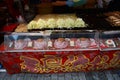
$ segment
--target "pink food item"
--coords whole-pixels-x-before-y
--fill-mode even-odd
[[[34,49],[46,49],[47,47],[47,42],[43,39],[40,38],[40,39],[35,40],[34,43]]]
[[[90,42],[88,38],[81,38],[77,39],[75,43],[76,45],[76,47],[81,48],[87,48],[90,44]]]
[[[23,41],[25,40],[20,40],[22,39],[15,41],[14,42],[14,48],[17,49],[24,49],[22,48],[26,47],[27,43],[25,42]]]
[[[69,44],[69,42],[63,38],[57,38],[59,39],[55,40],[54,45],[55,48],[66,48]]]

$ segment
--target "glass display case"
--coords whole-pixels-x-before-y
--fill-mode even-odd
[[[79,51],[83,50],[81,51],[88,50],[97,50],[99,49],[98,42],[99,44],[98,39],[98,31],[88,30],[68,30],[70,31],[66,30],[58,30],[54,31],[50,31],[52,32],[50,33],[46,35],[47,34],[41,34],[45,32],[37,33],[15,33],[5,34],[4,37],[4,45],[5,51],[10,52],[29,52],[33,51],[31,52],[42,51]]]
[[[52,30],[54,31],[49,31],[49,33],[43,34],[45,32],[35,33],[15,33],[5,34],[4,37],[4,48],[6,52],[27,52],[48,51],[76,51],[93,50],[119,50],[120,48],[120,32],[119,30],[109,31],[104,31],[86,30]]]
[[[14,33],[8,33],[4,35],[4,44],[1,45],[0,49],[5,53],[1,53],[0,58],[0,60],[3,65],[6,69],[8,73],[15,73],[24,72],[43,73],[49,73],[64,72],[83,71],[99,70],[112,69],[120,68],[119,60],[120,46],[120,30],[107,31],[89,30],[53,30],[49,31],[34,32],[24,33],[18,33],[12,32]],[[4,45],[4,51],[3,49],[3,45]],[[67,69],[69,68],[70,70]]]
[[[99,36],[100,42],[100,50],[106,51],[107,50],[120,50],[120,31],[119,30],[116,30],[112,31],[104,31],[100,32],[100,38]]]

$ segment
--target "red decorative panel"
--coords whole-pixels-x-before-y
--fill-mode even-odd
[[[73,51],[67,52],[69,51],[55,52],[17,52],[11,53],[9,52],[5,53],[1,53],[0,56],[0,60],[4,67],[6,68],[7,72],[11,74],[16,73],[24,72],[41,73],[51,73],[68,72],[73,72],[84,71],[99,70],[112,69],[116,68],[120,68],[120,51],[105,51],[103,52],[99,51],[95,50],[97,51]]]

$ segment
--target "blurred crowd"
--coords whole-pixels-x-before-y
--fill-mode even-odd
[[[73,8],[84,8],[82,9],[87,8],[107,8],[111,10],[120,10],[120,0],[0,0],[0,2],[3,1],[7,7],[9,12],[12,17],[16,19],[20,22],[24,22],[25,21],[24,19],[28,20],[29,22],[29,19],[34,17],[39,10],[39,12],[43,12],[45,11],[49,12],[49,10],[50,10],[54,12],[58,11],[58,12],[63,10],[68,12],[72,11]]]

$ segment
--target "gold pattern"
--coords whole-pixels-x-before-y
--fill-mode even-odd
[[[20,62],[21,67],[21,71],[27,70],[28,72],[32,71],[33,72],[38,72],[42,70],[42,66],[40,64],[39,60],[37,60],[37,59],[24,56],[20,56],[20,60],[24,61],[21,63]],[[30,61],[31,61],[31,62],[30,63]],[[33,63],[32,64],[32,62],[33,62]],[[24,66],[25,66],[25,67],[24,68]]]
[[[111,68],[116,67],[120,67],[120,52],[116,52],[111,55],[113,56],[111,60],[109,56],[110,55],[104,55],[106,54],[100,55],[95,56],[93,60],[90,60],[86,55],[81,53],[79,54],[73,54],[73,55],[71,54],[67,56],[66,57],[66,61],[63,57],[59,56],[59,57],[56,55],[44,55],[43,58],[42,58],[39,60],[35,58],[25,57],[27,56],[21,56],[20,59],[21,60],[24,62],[20,63],[21,69],[22,71],[26,71],[30,72],[33,71],[31,72],[41,73],[60,72],[62,71],[63,72],[81,71],[92,70],[98,70]],[[29,63],[30,60],[33,63]]]
[[[114,68],[117,67],[119,67],[120,65],[120,52],[115,52],[113,55],[113,57],[110,61],[110,65],[109,63],[110,67]]]
[[[67,57],[68,59],[64,64],[65,67],[66,65],[65,69],[66,67],[66,71],[73,71],[73,70],[77,71],[81,70],[85,70],[85,68],[87,68],[90,61],[89,58],[87,58],[84,54],[80,54],[78,55],[70,55]],[[85,61],[83,65],[83,61],[82,63],[81,60],[84,61],[86,60],[86,63]],[[73,66],[71,66],[67,65],[69,64]]]
[[[108,60],[109,62],[109,56],[105,55],[101,56],[103,55],[99,55],[95,57],[93,61],[91,61],[90,65],[92,66],[88,68],[90,69],[88,70],[98,70],[105,69],[109,68],[109,66],[107,62]]]
[[[51,71],[55,72],[59,70],[60,70],[60,69],[62,65],[62,58],[60,57],[58,57],[54,55],[44,55],[44,58],[40,59],[42,61],[45,68],[49,70],[44,71],[46,72]]]

